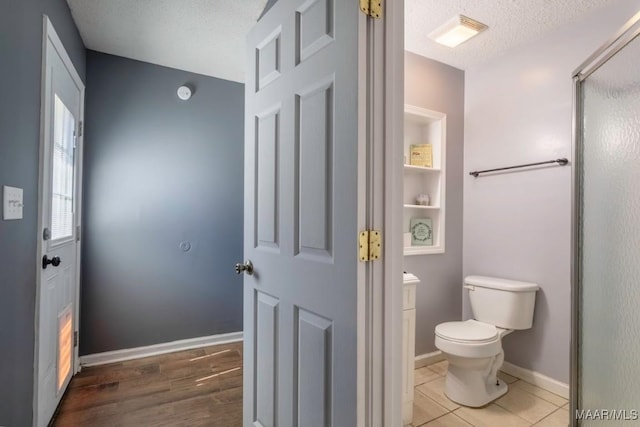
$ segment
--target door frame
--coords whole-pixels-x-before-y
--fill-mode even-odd
[[[42,221],[44,206],[43,196],[45,183],[44,168],[46,159],[44,158],[45,138],[48,134],[45,130],[46,124],[46,117],[50,116],[50,105],[46,104],[48,86],[47,77],[47,69],[49,65],[47,58],[47,50],[50,42],[57,52],[77,87],[80,88],[80,110],[78,120],[78,125],[82,130],[84,121],[85,93],[85,86],[52,23],[47,15],[43,15],[43,25],[41,79],[40,143],[39,152],[38,210],[36,241],[37,250],[35,262],[36,276],[36,290],[34,336],[34,376],[33,399],[33,425],[37,427],[39,410],[39,356],[40,352],[39,343],[40,334],[39,327],[42,259],[43,255],[42,232],[44,226]],[[74,297],[74,334],[79,333],[79,322],[81,241],[79,232],[82,222],[82,175],[84,130],[78,133],[76,144],[76,169],[75,186],[76,238],[76,277]],[[78,352],[79,346],[73,346],[72,376],[80,370]]]
[[[369,411],[371,426],[395,427],[402,424],[403,409],[402,394],[402,352],[403,302],[402,297],[403,249],[402,230],[403,146],[398,142],[404,139],[404,0],[384,2],[384,15],[382,20],[369,20],[370,41],[369,45],[369,80],[371,98],[368,109],[370,117],[368,135],[372,145],[371,196],[372,202],[369,211],[373,213],[372,225],[376,229],[384,229],[383,263],[375,265],[371,281],[374,297],[372,302],[366,301],[372,317],[365,323],[373,331],[366,335],[373,344],[368,347],[368,354],[372,356],[369,367],[370,381],[366,387],[373,409]]]
[[[396,142],[403,140],[404,128],[404,0],[385,2],[382,20],[361,17],[360,32],[360,45],[358,62],[361,72],[359,96],[359,160],[358,164],[359,198],[358,222],[370,230],[383,230],[382,260],[358,265],[358,427],[396,427],[402,424],[403,407],[402,396],[402,338],[403,300],[402,279],[403,275],[402,204],[403,171],[402,167],[403,147]]]
[[[379,422],[371,424],[392,427],[402,425],[402,274],[404,266],[402,231],[403,146],[400,142],[404,139],[404,0],[384,1],[384,19],[373,23],[377,25],[374,44],[383,44],[382,48],[372,67],[374,76],[372,80],[373,86],[384,87],[384,94],[374,90],[373,121],[375,130],[372,134],[375,146],[383,151],[376,151],[378,159],[373,168],[383,176],[374,187],[375,194],[382,195],[382,200],[377,201],[382,207],[383,217],[378,219],[375,225],[384,228],[384,262],[381,282],[378,286],[374,278],[375,289],[381,289],[382,303],[374,308],[373,325],[381,328],[380,363],[382,369],[379,378],[383,385],[381,398],[383,411]]]
[[[403,146],[397,142],[403,140],[404,128],[404,0],[384,2],[383,19],[368,19],[366,25],[361,26],[361,35],[365,40],[366,52],[360,52],[360,69],[367,71],[367,78],[360,81],[369,87],[361,91],[360,107],[360,123],[366,123],[366,131],[361,133],[367,141],[368,149],[359,151],[368,158],[360,160],[360,176],[367,184],[364,222],[368,229],[383,230],[383,261],[370,263],[365,273],[364,286],[359,287],[358,319],[361,355],[358,365],[359,373],[359,425],[393,427],[402,425],[403,408],[402,395],[402,332],[402,296],[403,251],[402,231]]]
[[[580,220],[582,201],[581,187],[583,172],[583,163],[582,152],[583,82],[616,54],[635,39],[640,33],[640,11],[633,15],[615,34],[591,55],[572,73],[573,83],[572,149],[573,155],[572,197],[571,254],[571,325],[570,366],[570,413],[571,427],[579,426],[576,415],[581,398],[579,386],[580,385],[581,367],[579,361],[581,311],[580,310],[582,269],[580,260],[582,255],[580,234],[582,230]]]

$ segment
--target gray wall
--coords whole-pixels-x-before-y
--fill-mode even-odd
[[[268,0],[259,18],[258,17],[259,21],[271,8],[278,0]]]
[[[242,330],[242,278],[233,272],[234,264],[242,260],[243,204],[244,85],[90,51],[87,55],[87,75],[84,204],[84,232],[82,270],[80,351],[82,355]],[[196,89],[188,102],[177,99],[176,89],[187,82]],[[189,242],[191,249],[185,252],[180,247],[181,242]]]
[[[36,261],[39,143],[42,37],[42,14],[48,14],[82,78],[85,74],[85,50],[64,0],[1,0],[0,6],[0,78],[2,93],[0,100],[0,184],[24,188],[24,220],[0,221],[0,382],[0,425],[14,427],[31,425],[32,420],[35,295],[37,266]]]
[[[462,309],[461,299],[462,291],[462,254],[463,164],[465,75],[463,71],[427,58],[406,51],[405,56],[405,103],[447,114],[446,179],[446,211],[445,254],[404,256],[404,268],[422,280],[417,287],[416,316],[416,354],[419,355],[435,351],[434,338],[434,330],[436,325],[441,322],[461,319]]]
[[[554,167],[529,171],[474,178],[464,174],[464,274],[491,275],[537,282],[542,287],[537,297],[533,329],[512,333],[503,340],[506,360],[519,366],[536,371],[565,383],[569,382],[570,311],[570,283],[571,167]],[[571,72],[640,8],[640,0],[618,0],[584,20],[566,26],[542,38],[466,71],[465,171],[565,157],[571,159],[572,87]],[[465,316],[470,316],[468,301],[464,295]]]

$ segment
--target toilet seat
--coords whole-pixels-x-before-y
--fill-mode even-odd
[[[447,322],[437,325],[435,329],[435,344],[437,348],[446,353],[462,357],[478,358],[496,356],[501,350],[501,331],[492,325],[472,320],[467,321]]]
[[[482,343],[494,341],[498,336],[498,332],[495,326],[473,320],[468,320],[466,321],[458,321],[442,323],[436,326],[435,331],[436,334],[450,341],[461,343]]]

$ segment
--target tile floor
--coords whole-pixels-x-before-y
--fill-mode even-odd
[[[510,427],[529,426],[552,427],[566,427],[569,422],[568,400],[504,373],[500,372],[499,377],[510,385],[508,393],[485,407],[475,409],[460,406],[447,398],[444,393],[445,376],[447,369],[447,361],[441,361],[415,370],[415,383],[414,410],[412,427],[467,427],[471,426],[484,427]]]

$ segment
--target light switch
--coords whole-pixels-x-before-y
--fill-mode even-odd
[[[23,218],[23,189],[19,188],[4,186],[3,189],[3,220],[15,220]]]

